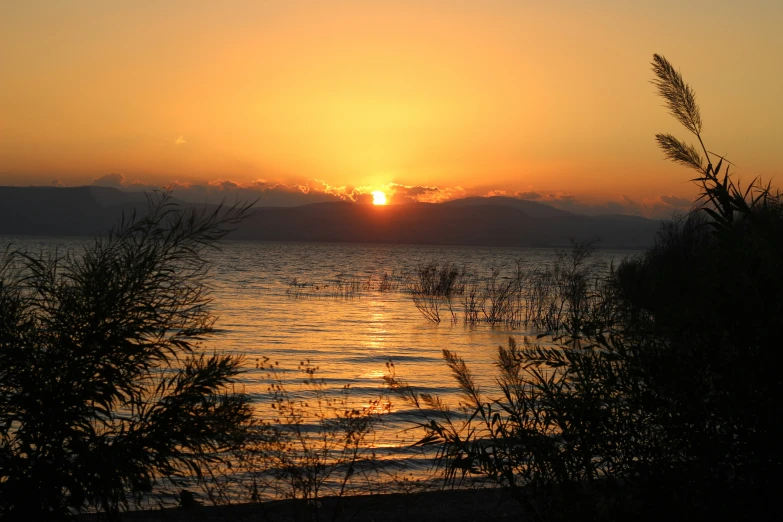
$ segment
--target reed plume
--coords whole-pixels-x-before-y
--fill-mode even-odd
[[[684,81],[681,75],[666,58],[654,53],[652,64],[656,77],[652,82],[657,88],[659,94],[665,101],[670,113],[684,126],[699,138],[702,126],[700,112],[693,89]]]
[[[713,174],[708,152],[701,138],[702,121],[694,90],[684,80],[681,75],[666,58],[654,53],[652,65],[655,78],[651,81],[656,87],[659,95],[663,98],[670,113],[687,129],[696,136],[704,152],[708,165],[705,170],[701,155],[693,145],[684,142],[670,134],[656,134],[656,141],[665,154],[667,158],[675,162],[695,169],[709,178]]]
[[[684,143],[672,135],[667,133],[665,134],[656,134],[656,140],[659,146],[664,152],[667,158],[675,162],[695,169],[700,172],[704,173],[704,170],[701,156],[697,150],[693,145]]]

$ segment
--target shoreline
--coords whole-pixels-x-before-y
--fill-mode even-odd
[[[519,520],[523,514],[522,507],[499,488],[485,489],[455,489],[414,493],[391,493],[337,497],[325,497],[318,499],[317,513],[308,514],[305,500],[277,500],[265,502],[222,506],[200,506],[189,508],[171,508],[125,512],[120,515],[120,520],[132,522],[183,521],[187,520],[233,522],[259,521],[272,522],[293,522],[302,520],[390,522],[408,519],[417,520],[459,522],[477,522],[487,520]],[[80,521],[90,521],[107,520],[104,514],[84,514],[76,517]]]

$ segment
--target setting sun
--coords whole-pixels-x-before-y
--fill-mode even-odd
[[[373,193],[372,191],[373,200],[373,204],[376,205],[384,205],[387,203],[387,199],[385,193],[381,191],[374,191]]]

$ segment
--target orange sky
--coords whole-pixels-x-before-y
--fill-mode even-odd
[[[245,187],[343,195],[384,191],[429,200],[503,191],[580,205],[635,205],[642,214],[668,210],[667,203],[693,197],[688,171],[664,161],[653,140],[657,131],[685,136],[654,95],[649,64],[654,51],[669,57],[695,89],[702,108],[707,146],[736,162],[743,177],[781,175],[783,64],[783,2],[655,2],[644,8],[627,1],[557,2],[425,0],[385,2],[368,0],[308,2],[290,1],[209,2],[3,2],[0,8],[0,184],[28,185],[47,184],[83,185],[110,174],[103,182],[139,187],[176,183],[216,190]]]

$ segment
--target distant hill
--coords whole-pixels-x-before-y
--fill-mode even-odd
[[[104,230],[108,224],[104,210],[88,187],[63,188],[47,187],[0,187],[0,235],[91,235]]]
[[[651,245],[660,222],[633,216],[584,216],[556,209],[541,203],[502,197],[468,198],[441,204],[418,203],[380,207],[342,202],[313,204],[296,207],[258,207],[229,237],[235,239],[274,241],[397,243],[445,245],[530,246],[561,246],[569,244],[570,240],[599,240],[599,246],[614,248],[641,248]],[[126,192],[104,187],[53,188],[49,187],[0,187],[0,235],[91,236],[106,232],[124,213],[143,212],[146,207],[144,194]]]
[[[601,247],[622,248],[641,248],[650,246],[659,227],[659,222],[631,216],[585,216],[568,213],[547,218],[537,218],[515,207],[493,203],[486,204],[430,204],[420,203],[379,207],[346,203],[322,203],[290,208],[260,207],[231,237],[239,239],[254,239],[272,241],[304,241],[401,243],[443,245],[532,246],[567,246],[571,240],[598,240]]]
[[[71,187],[0,187],[0,235],[67,236],[94,236],[108,231],[122,216],[145,211],[147,207],[147,199],[144,193],[125,192],[114,188],[93,186]]]
[[[469,197],[461,199],[444,202],[443,205],[460,207],[482,205],[492,205],[507,206],[521,210],[530,216],[536,218],[543,218],[572,216],[576,214],[563,210],[557,209],[549,205],[533,201],[501,196],[494,196],[490,197]]]

